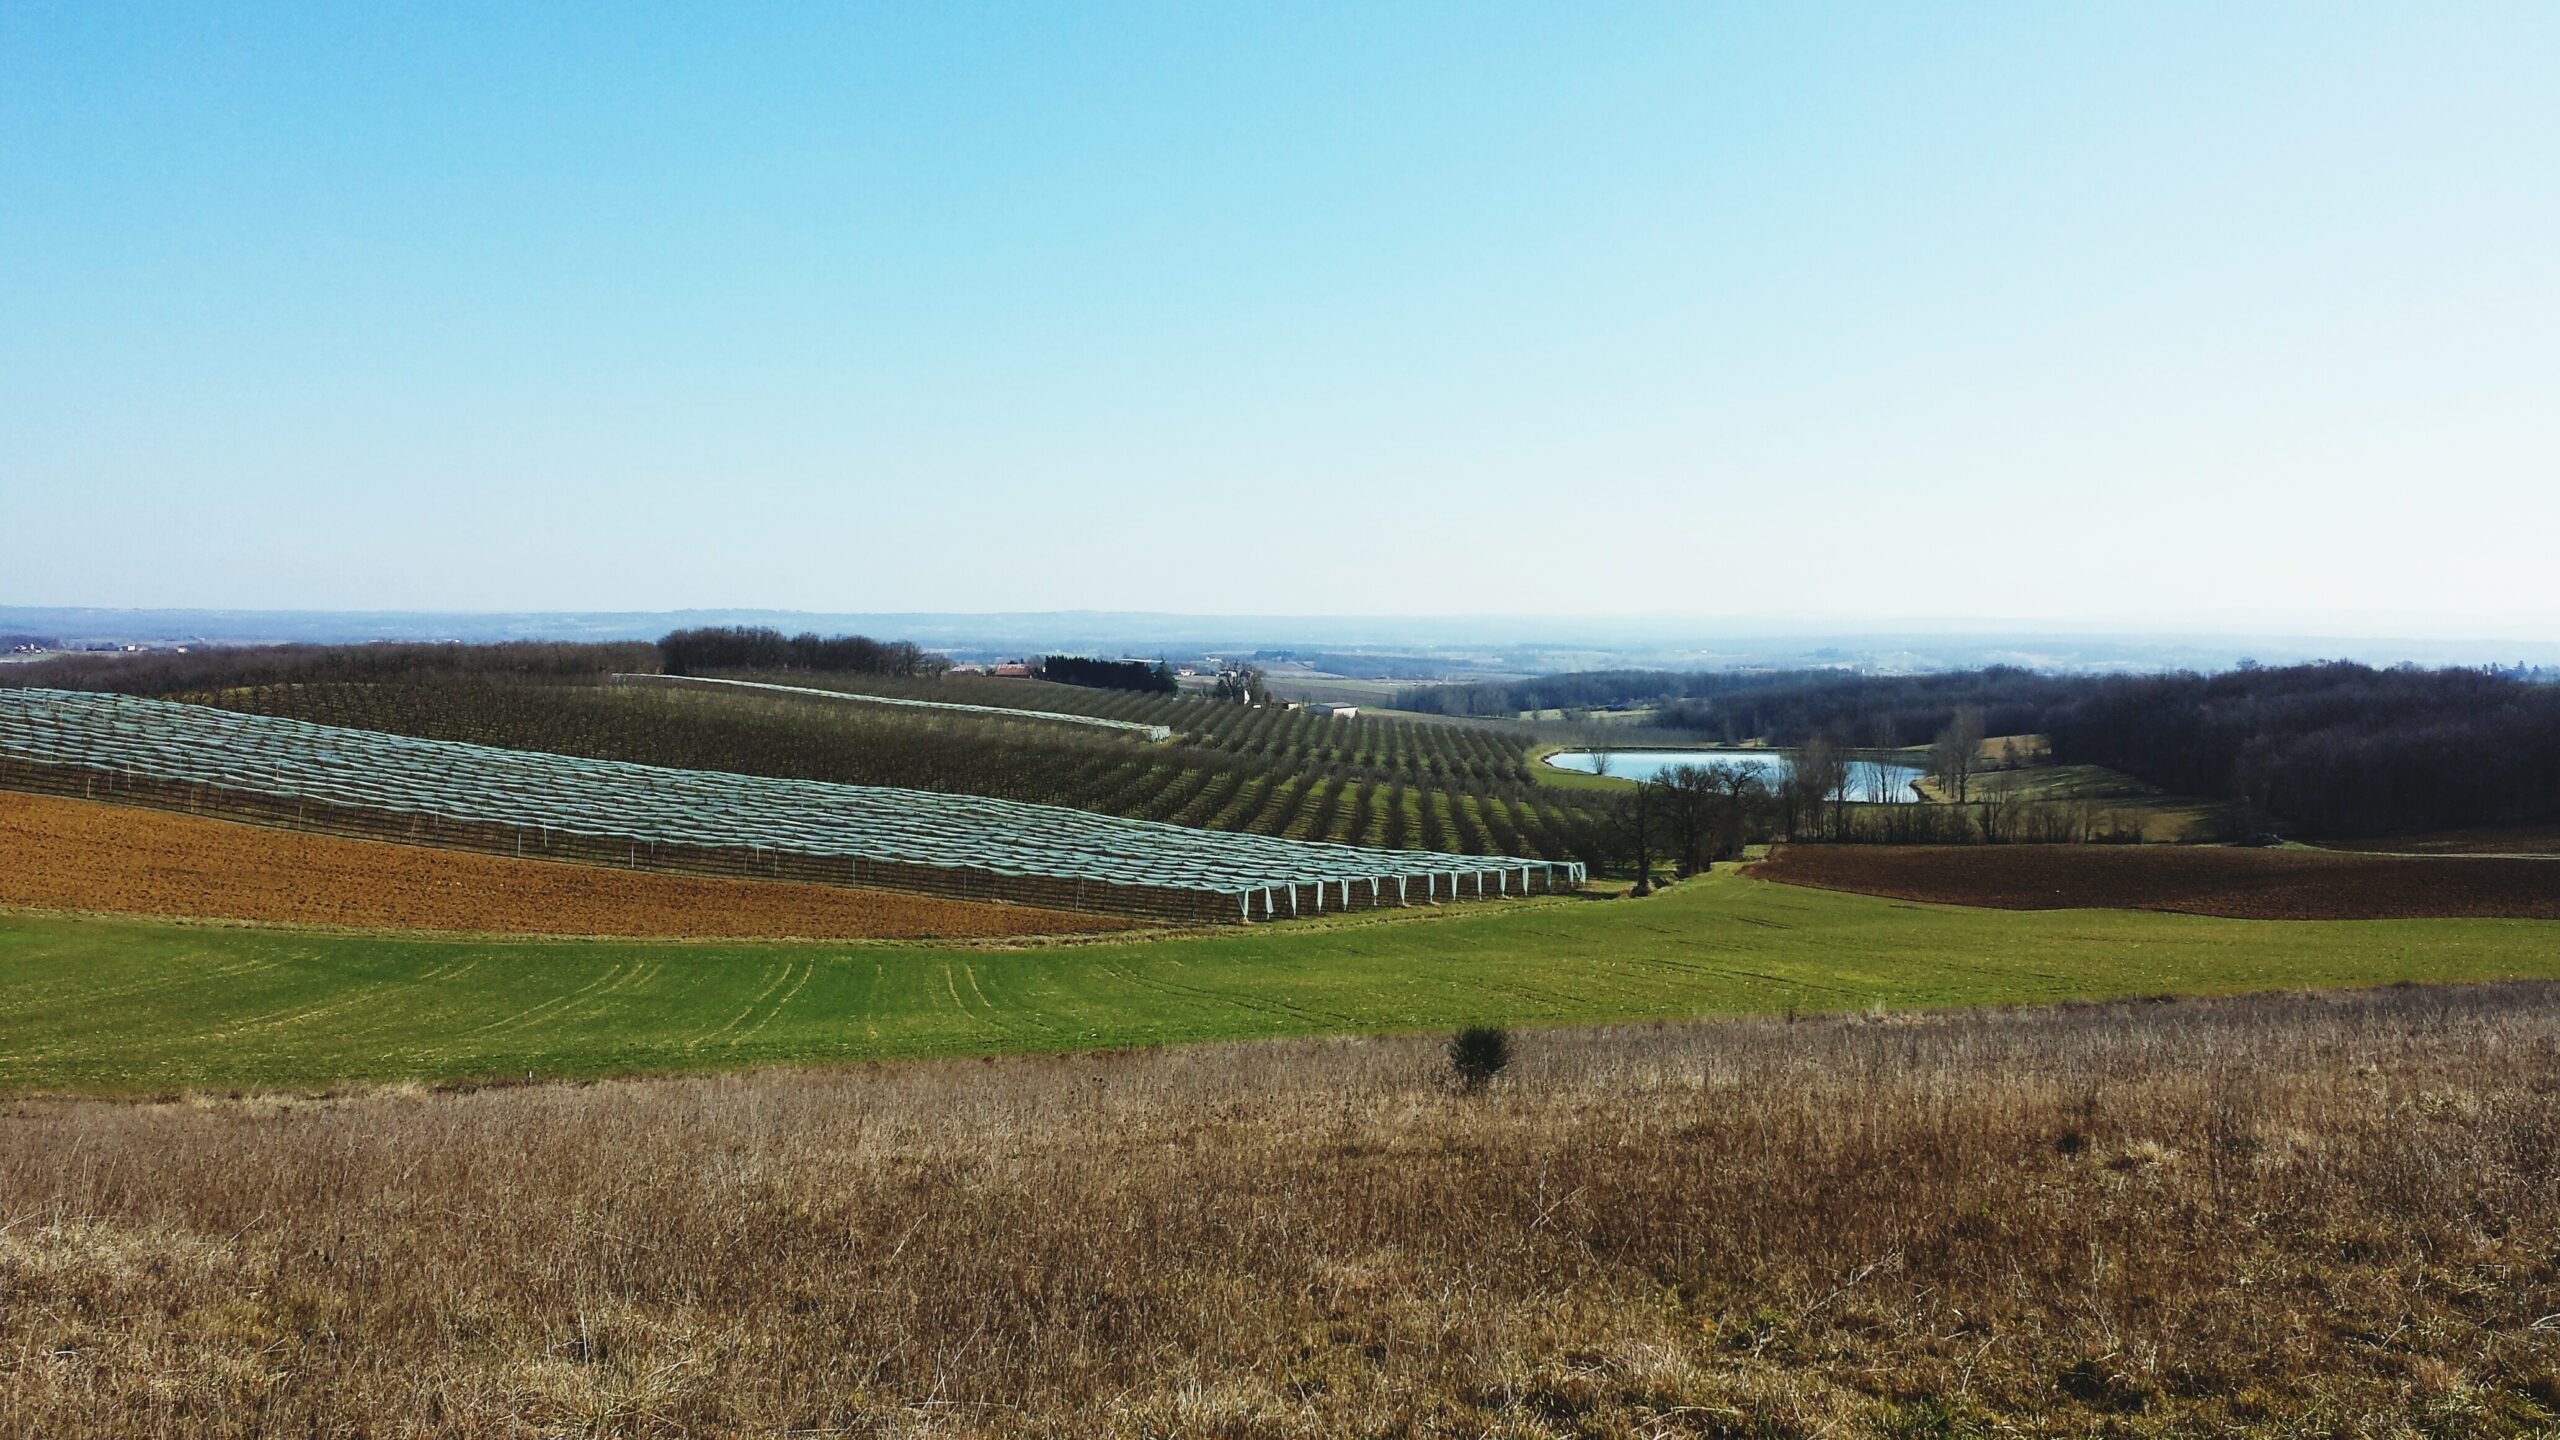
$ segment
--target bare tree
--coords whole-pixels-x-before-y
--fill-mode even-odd
[[[1756,772],[1739,766],[1719,765],[1710,768],[1708,777],[1720,796],[1717,816],[1716,855],[1720,858],[1739,855],[1765,814],[1771,798],[1767,785]]]
[[[1899,749],[1900,734],[1889,716],[1879,715],[1871,719],[1868,728],[1869,753],[1862,759],[1859,789],[1866,800],[1881,804],[1899,803],[1911,798],[1894,781],[1895,764],[1891,753]]]
[[[1830,806],[1829,829],[1835,834],[1845,832],[1847,795],[1851,787],[1851,767],[1845,752],[1828,737],[1818,735],[1810,738],[1791,755],[1788,785],[1793,797],[1793,808],[1810,820],[1817,837],[1825,832],[1825,805]]]
[[[1616,792],[1606,810],[1608,825],[1619,853],[1630,861],[1635,878],[1631,893],[1640,897],[1651,893],[1652,862],[1667,830],[1668,787],[1658,778],[1638,782],[1631,790]]]
[[[2024,787],[2012,784],[1999,788],[1987,798],[1980,811],[1981,838],[1987,843],[1999,844],[2012,843],[2023,837],[2027,808]]]
[[[1712,861],[1724,793],[1715,773],[1696,765],[1681,765],[1665,771],[1658,777],[1667,822],[1675,873],[1683,878],[1703,872]]]
[[[1931,757],[1933,773],[1956,803],[1968,802],[1970,781],[1979,763],[1979,754],[1984,737],[1984,717],[1980,707],[1966,706],[1957,708],[1950,722],[1939,734],[1932,746]]]

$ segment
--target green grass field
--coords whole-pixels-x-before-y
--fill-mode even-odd
[[[2189,843],[2215,839],[2234,827],[2233,803],[2204,797],[2171,794],[2122,772],[2095,765],[2059,765],[2040,760],[2016,769],[1985,769],[1974,773],[1967,791],[1974,802],[1991,802],[2011,794],[2037,807],[2082,807],[2092,812],[2100,826],[2128,825],[2137,828],[2146,843]],[[1933,777],[1918,781],[1922,795],[1933,801],[1948,801],[1947,785]],[[2002,741],[1986,740],[1983,747],[1987,753]],[[1915,752],[1925,766],[1925,752]]]
[[[1645,901],[1554,900],[1173,938],[1000,950],[873,944],[530,942],[331,933],[0,913],[0,1091],[150,1094],[187,1090],[302,1089],[353,1081],[506,1079],[1136,1045],[1236,1037],[1435,1029],[1474,1021],[1531,1024],[1687,1017],[1718,1013],[1974,1005],[2145,994],[2560,975],[2560,926],[2527,921],[2248,922],[2129,912],[2009,912],[1939,908],[1776,885],[1719,873]]]
[[[1588,792],[1619,793],[1633,791],[1635,782],[1620,776],[1604,776],[1563,769],[1547,763],[1547,757],[1568,749],[1583,748],[1559,743],[1542,743],[1532,746],[1528,754],[1529,771],[1535,783],[1557,789]]]

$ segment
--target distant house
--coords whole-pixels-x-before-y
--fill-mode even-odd
[[[1338,718],[1356,718],[1359,713],[1359,707],[1355,705],[1319,703],[1307,706],[1313,713]]]
[[[1028,678],[1030,674],[1029,666],[1025,662],[1015,661],[999,662],[988,672],[997,677]]]

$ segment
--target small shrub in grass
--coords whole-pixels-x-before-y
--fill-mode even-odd
[[[1448,1060],[1463,1092],[1471,1094],[1480,1092],[1507,1067],[1511,1057],[1511,1045],[1506,1029],[1488,1026],[1470,1026],[1458,1032],[1447,1044]]]

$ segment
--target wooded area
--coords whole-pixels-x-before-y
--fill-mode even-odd
[[[734,670],[802,671],[902,676],[940,673],[948,662],[908,641],[882,641],[859,635],[822,637],[812,631],[790,636],[772,628],[732,626],[677,630],[662,638],[657,647],[666,674],[695,675]]]
[[[1707,744],[1759,738],[1780,746],[1938,747],[1986,736],[2045,734],[2059,763],[2106,766],[2175,793],[2246,802],[2302,837],[2351,836],[2539,820],[2560,816],[2560,688],[2498,670],[2394,668],[2328,663],[2139,677],[2052,677],[2010,667],[1922,676],[1873,676],[1824,671],[1742,675],[1617,671],[1404,692],[1398,707],[1448,714],[1486,714],[1559,706],[1648,706],[1658,727],[1692,730]],[[1970,767],[1955,753],[1940,753],[1932,766],[1961,796]]]
[[[1056,682],[1093,688],[1125,690],[1142,693],[1174,694],[1179,689],[1171,666],[1160,661],[1152,665],[1138,660],[1108,661],[1078,656],[1050,655],[1042,658],[1039,667],[1040,677]]]
[[[2560,814],[2560,687],[2526,684],[2506,675],[2474,670],[2373,669],[2344,663],[2093,681],[2044,725],[2058,760],[2108,765],[2177,792],[2242,798],[2308,836],[2365,835],[2545,819]]]

